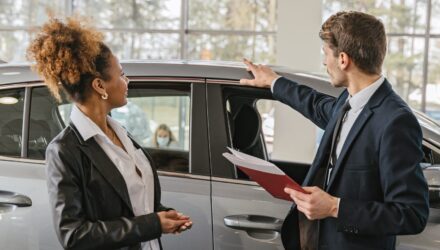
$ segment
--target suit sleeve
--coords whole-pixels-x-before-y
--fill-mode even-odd
[[[324,129],[332,116],[334,107],[337,101],[336,98],[319,92],[309,87],[302,85],[283,77],[282,77],[275,81],[273,88],[273,94],[274,98],[291,107],[299,112],[315,124],[322,129]]]
[[[379,164],[380,182],[384,194],[383,201],[368,201],[341,199],[338,217],[338,230],[344,232],[371,235],[392,235],[415,234],[420,233],[426,225],[429,213],[428,194],[428,187],[421,168],[420,163],[423,157],[422,146],[422,133],[419,125],[413,114],[406,109],[397,113],[385,127],[380,139]]]
[[[53,142],[49,146],[46,152],[47,168],[47,178],[50,204],[53,210],[53,217],[58,238],[65,249],[111,249],[136,244],[158,238],[162,235],[160,220],[155,213],[130,218],[122,217],[107,221],[97,220],[91,220],[85,216],[83,200],[82,183],[80,179],[80,175],[75,162],[79,157],[75,158],[71,150],[65,145],[57,145],[57,142]]]

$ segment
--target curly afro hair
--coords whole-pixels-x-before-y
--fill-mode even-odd
[[[95,29],[82,23],[79,19],[70,17],[64,22],[56,18],[52,18],[45,24],[27,49],[27,58],[36,62],[33,66],[33,70],[43,77],[49,89],[57,101],[61,101],[60,89],[64,90],[74,101],[83,102],[87,98],[92,80],[99,77],[107,81],[110,77],[107,71],[110,65],[111,51],[103,42],[103,34]]]

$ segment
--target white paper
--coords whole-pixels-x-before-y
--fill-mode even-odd
[[[227,153],[223,153],[223,156],[235,165],[252,169],[263,172],[280,175],[284,175],[286,174],[277,167],[277,166],[272,163],[253,156],[240,152],[228,147],[228,149],[233,154]]]

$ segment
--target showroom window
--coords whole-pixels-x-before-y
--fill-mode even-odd
[[[344,0],[323,0],[323,21],[325,21],[331,14],[341,10],[357,10],[366,12],[374,15],[380,18],[384,23],[388,39],[388,52],[384,64],[384,74],[393,85],[393,89],[407,102],[414,108],[425,112],[430,116],[440,122],[440,7],[440,0],[421,0],[389,1],[373,0],[369,1],[363,0],[350,1]]]
[[[24,89],[14,89],[12,90],[0,90],[0,117],[3,117],[0,120],[0,156],[21,157],[22,141],[22,129],[23,121],[24,99]]]
[[[277,0],[162,0],[140,1],[92,0],[77,0],[55,1],[46,0],[34,1],[20,1],[6,0],[0,2],[0,59],[6,61],[24,61],[26,48],[35,30],[47,20],[47,13],[51,12],[58,16],[78,14],[91,18],[91,22],[105,34],[105,39],[115,54],[121,59],[182,59],[239,61],[244,57],[263,63],[275,63],[276,21],[276,10]]]

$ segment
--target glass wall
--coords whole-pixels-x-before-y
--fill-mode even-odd
[[[384,65],[384,74],[393,85],[394,90],[398,92],[404,100],[408,102],[413,108],[424,111],[433,118],[440,121],[440,0],[357,0],[353,1],[343,0],[323,0],[323,22],[332,14],[341,10],[356,10],[366,12],[374,15],[380,18],[383,22],[385,26],[388,38],[388,53]]]
[[[244,56],[263,63],[275,63],[276,11],[276,0],[155,0],[145,1],[89,0],[0,0],[0,60],[11,62],[25,61],[25,51],[33,34],[47,19],[48,13],[52,13],[57,16],[66,16],[77,14],[87,17],[105,34],[106,41],[118,57],[122,59],[182,59],[238,61]]]

